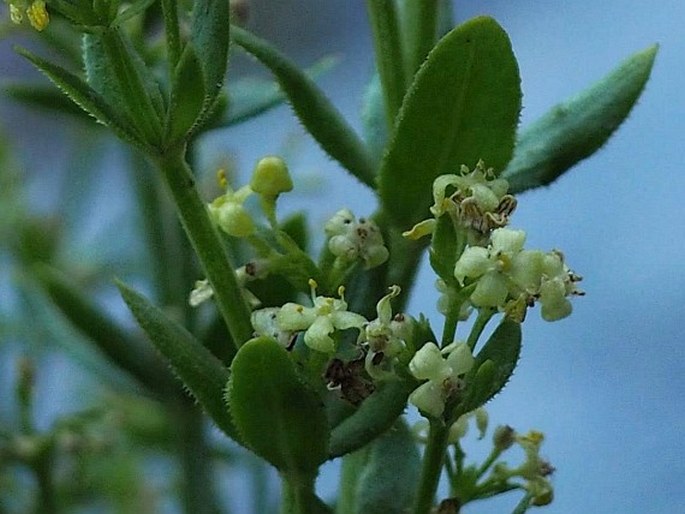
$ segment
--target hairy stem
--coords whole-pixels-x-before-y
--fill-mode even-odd
[[[252,329],[250,321],[250,310],[244,298],[230,259],[217,231],[210,219],[206,207],[197,190],[193,176],[184,158],[184,150],[174,149],[159,157],[157,162],[166,183],[173,197],[179,216],[204,271],[214,291],[214,297],[220,313],[225,321],[236,347],[240,346],[252,336]]]
[[[447,440],[449,432],[449,426],[440,420],[431,420],[428,441],[424,454],[420,481],[417,493],[416,502],[414,510],[414,514],[426,514],[430,513],[439,481],[444,461],[447,445]]]

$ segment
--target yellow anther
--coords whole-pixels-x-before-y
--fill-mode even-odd
[[[27,9],[26,13],[32,27],[38,31],[44,30],[47,26],[49,22],[49,18],[45,2],[42,0],[35,0]]]
[[[311,278],[308,280],[308,284],[312,290],[313,288],[314,290],[318,288],[318,284],[317,283],[314,279]]]
[[[228,182],[225,169],[222,168],[217,171],[216,175],[218,184],[221,189],[226,189],[228,185]]]

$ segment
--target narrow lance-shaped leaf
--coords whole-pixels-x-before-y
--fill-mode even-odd
[[[223,400],[223,392],[230,373],[216,357],[215,357],[183,327],[149,302],[146,298],[119,281],[117,285],[124,300],[132,313],[155,347],[169,362],[177,375],[214,421],[225,433],[236,441],[242,442],[231,420],[229,411]]]
[[[205,102],[206,93],[203,67],[193,45],[189,42],[185,47],[173,75],[169,109],[166,124],[166,141],[171,143],[185,136],[192,130],[198,121]]]
[[[287,351],[274,340],[265,336],[248,341],[240,348],[231,366],[231,376],[226,392],[226,398],[231,411],[234,423],[246,444],[262,457],[284,473],[299,476],[312,476],[327,457],[329,430],[323,403],[319,397],[305,385],[298,375]]]
[[[398,225],[407,229],[427,215],[428,207],[432,203],[431,186],[435,178],[441,174],[458,172],[460,165],[473,166],[481,159],[498,171],[503,170],[512,155],[516,125],[519,117],[521,94],[518,67],[507,35],[495,21],[487,17],[479,17],[465,23],[450,32],[438,42],[418,72],[404,100],[387,153],[381,165],[380,176],[380,191],[383,207]]]
[[[228,61],[228,50],[230,38],[230,15],[229,2],[225,0],[196,0],[192,11],[191,38],[192,43],[197,50],[201,52],[200,57],[204,73],[206,97],[205,109],[212,107],[223,85]]]
[[[255,57],[273,73],[287,96],[297,116],[312,136],[327,153],[341,164],[363,183],[374,188],[374,165],[366,147],[342,116],[315,84],[301,69],[265,41],[244,30],[234,26],[231,30],[233,41]]]
[[[156,144],[160,141],[164,111],[163,101],[159,87],[154,77],[124,32],[116,28],[111,28],[98,32],[84,35],[83,54],[88,83],[105,98],[110,105],[124,113],[149,143]]]
[[[115,132],[120,138],[141,148],[145,148],[145,144],[137,130],[126,120],[121,117],[106,101],[103,97],[79,77],[68,71],[37,56],[22,48],[16,48],[17,52],[28,60],[43,73],[76,104],[102,124],[107,126]]]
[[[469,382],[469,392],[461,407],[460,412],[465,413],[485,404],[504,388],[513,373],[519,358],[521,349],[521,329],[520,324],[509,319],[505,318],[496,329],[477,355]]]
[[[245,121],[265,112],[270,109],[279,105],[287,100],[287,98],[277,83],[269,80],[257,79],[250,76],[232,81],[228,92],[229,98],[228,107],[224,120],[218,124],[222,126],[228,126]],[[309,67],[305,68],[305,72],[311,79],[315,79],[332,69],[338,60],[334,57],[328,56],[319,60]]]
[[[509,181],[511,193],[518,193],[551,183],[577,163],[599,150],[626,118],[641,94],[650,75],[658,47],[655,45],[630,57],[608,75],[580,94],[554,107],[545,115],[533,123],[519,136],[513,158],[502,176]]]
[[[71,115],[84,121],[92,123],[92,117],[71,100],[70,98],[51,85],[41,85],[30,83],[3,83],[0,87],[5,94],[12,99],[34,108],[43,109],[58,113]]]

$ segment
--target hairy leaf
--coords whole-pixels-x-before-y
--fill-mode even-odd
[[[469,393],[463,402],[460,411],[464,413],[475,409],[487,402],[503,389],[513,373],[519,358],[521,349],[521,329],[520,324],[509,319],[505,318],[495,330],[476,357],[469,384]]]
[[[229,410],[223,400],[224,387],[229,377],[229,372],[218,359],[214,356],[183,327],[150,302],[143,296],[119,281],[117,285],[124,300],[140,326],[160,353],[168,360],[173,370],[218,426],[230,437],[239,442],[242,442],[231,420]]]
[[[370,187],[374,186],[374,166],[367,149],[357,135],[323,93],[301,69],[265,41],[246,31],[237,27],[232,27],[232,40],[271,70],[286,95],[299,119],[312,136],[328,154],[339,162],[359,180]]]
[[[79,77],[64,69],[41,58],[22,48],[16,48],[17,52],[28,60],[43,73],[76,104],[102,124],[107,126],[111,129],[122,139],[139,147],[145,147],[142,137],[138,131],[131,125],[129,121],[121,117],[107,102],[103,97]]]
[[[518,121],[521,99],[520,82],[517,64],[507,35],[495,21],[487,17],[478,17],[454,29],[439,41],[417,73],[414,82],[406,95],[395,126],[395,131],[382,163],[380,173],[380,193],[383,206],[396,224],[407,229],[427,215],[427,209],[432,202],[431,191],[432,181],[441,174],[457,172],[462,164],[472,167],[481,159],[496,170],[503,170],[512,155],[516,125]]]
[[[608,75],[580,94],[552,108],[549,112],[529,126],[518,138],[514,156],[502,176],[509,181],[511,193],[518,193],[551,183],[577,163],[599,150],[627,117],[640,96],[650,75],[658,47],[654,45],[631,56]]]
[[[247,341],[238,351],[231,367],[231,377],[225,394],[234,422],[244,441],[256,453],[284,473],[299,475],[311,475],[327,457],[329,430],[324,406],[321,400],[299,377],[287,351],[274,340],[265,336]]]

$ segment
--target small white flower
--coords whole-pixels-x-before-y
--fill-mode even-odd
[[[294,303],[288,303],[281,307],[277,315],[278,326],[283,330],[293,332],[305,330],[304,341],[310,348],[326,353],[333,353],[336,349],[335,340],[330,336],[337,330],[343,330],[354,328],[361,330],[368,321],[362,316],[347,310],[347,304],[344,299],[344,287],[339,289],[339,299],[329,297],[315,296],[316,283],[312,280],[310,284],[312,288],[313,307],[307,307]]]
[[[418,380],[428,380],[410,394],[409,401],[423,412],[433,417],[440,417],[444,411],[445,404],[451,396],[463,388],[463,376],[473,367],[475,360],[468,345],[464,343],[453,344],[441,351],[435,343],[429,342],[422,346],[416,353],[409,364],[409,371]],[[447,357],[442,356],[447,352]]]
[[[351,262],[360,259],[364,264],[365,269],[373,268],[385,262],[390,254],[384,244],[383,238],[379,228],[372,220],[361,218],[358,221],[349,209],[342,209],[335,214],[326,224],[324,228],[325,232],[329,238],[328,247],[332,254],[341,259]]]

